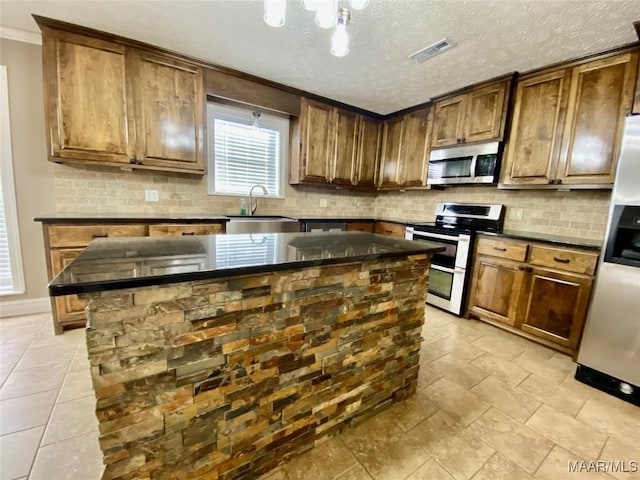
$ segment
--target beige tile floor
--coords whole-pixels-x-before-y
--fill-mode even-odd
[[[416,396],[333,438],[264,476],[262,480],[383,480],[426,480],[625,479],[640,478],[640,473],[568,473],[568,461],[608,460],[622,462],[640,461],[640,409],[573,380],[575,366],[568,357],[480,322],[461,319],[428,307],[421,357],[419,387]],[[0,479],[87,480],[100,479],[102,469],[83,330],[74,330],[57,337],[52,334],[49,314],[0,319]]]

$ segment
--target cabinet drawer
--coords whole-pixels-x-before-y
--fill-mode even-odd
[[[389,236],[397,238],[405,238],[405,226],[400,224],[391,223],[385,222],[376,222],[375,227],[375,233],[378,234]]]
[[[94,239],[108,237],[127,237],[146,236],[147,225],[131,224],[125,225],[80,225],[50,226],[48,229],[50,247],[85,247]]]
[[[478,239],[477,250],[478,254],[486,255],[513,260],[516,261],[524,262],[526,258],[528,244],[520,242],[509,241],[500,239],[483,238]]]
[[[218,223],[212,224],[167,224],[149,225],[149,236],[179,236],[202,235],[206,235],[224,233],[224,228],[222,224]]]
[[[594,275],[599,254],[593,253],[532,245],[530,251],[528,263],[534,265],[553,268],[581,274]]]
[[[346,231],[358,231],[370,233],[374,232],[374,222],[348,222],[346,225]]]

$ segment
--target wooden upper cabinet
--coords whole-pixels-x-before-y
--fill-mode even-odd
[[[400,172],[401,174],[400,166],[402,151],[402,142],[404,126],[404,117],[396,117],[384,122],[380,163],[379,182],[379,187],[398,187],[401,183]]]
[[[548,184],[587,185],[609,185],[613,183],[619,145],[625,117],[632,109],[638,65],[638,52],[633,52],[609,57],[523,79],[517,85],[513,119],[505,155],[501,183],[507,185],[544,185]]]
[[[432,108],[428,107],[385,121],[384,128],[380,163],[379,186],[383,188],[426,186],[427,155],[432,124]]]
[[[460,95],[442,100],[436,103],[435,110],[435,118],[433,132],[432,147],[444,147],[461,143],[464,133],[464,124],[466,101],[466,95]]]
[[[566,107],[566,95],[569,84],[569,72],[564,70],[537,76],[519,82],[516,89],[514,111],[510,135],[505,154],[502,183],[513,185],[552,184],[559,156],[562,136],[562,128]]]
[[[436,102],[431,148],[447,147],[458,144],[496,140],[501,140],[504,136],[506,113],[511,80],[504,80],[475,88],[466,93],[442,99]]]
[[[614,180],[615,168],[621,136],[623,132],[625,116],[630,113],[633,104],[635,84],[638,66],[638,55],[629,53],[583,64],[573,69],[561,159],[556,178],[563,184],[612,184]]]
[[[333,108],[332,106],[303,98],[301,112],[301,182],[318,183],[327,183],[329,176],[329,166],[331,157],[333,153]]]
[[[204,111],[203,76],[201,68],[187,63],[141,52],[135,52],[133,70],[135,74],[133,78],[136,115],[136,161],[144,165],[204,171]]]
[[[43,49],[46,115],[49,133],[48,138],[50,160],[59,161],[63,158],[128,164],[133,156],[133,131],[129,129],[133,122],[133,106],[126,78],[126,56],[124,47],[92,38],[46,28],[43,33]]]
[[[334,118],[335,131],[334,136],[334,151],[330,163],[330,182],[335,184],[344,185],[352,185],[356,182],[354,182],[357,159],[358,145],[358,116],[356,113],[340,109],[335,109]]]
[[[46,117],[49,133],[49,159],[56,162],[97,163],[118,166],[129,164],[136,168],[144,168],[204,174],[204,110],[203,75],[201,67],[161,54],[151,54],[117,43],[59,30],[43,27],[43,57],[45,88]]]
[[[371,187],[375,187],[378,168],[378,164],[382,127],[379,121],[362,116],[360,116],[360,120],[358,126],[359,133],[358,140],[357,163],[355,181],[358,186]]]
[[[504,129],[505,123],[503,120],[506,113],[507,102],[505,101],[511,82],[505,81],[474,90],[467,94],[465,125],[463,140],[465,143],[485,141],[504,137]]]
[[[403,145],[402,156],[402,186],[422,186],[426,185],[428,157],[427,153],[430,133],[432,108],[428,108],[407,114],[404,118],[404,127],[402,145]]]

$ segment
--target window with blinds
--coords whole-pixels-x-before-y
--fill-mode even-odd
[[[261,113],[256,123],[252,110],[234,107],[211,102],[208,106],[209,154],[208,169],[208,185],[210,194],[235,195],[247,196],[252,185],[263,185],[268,191],[267,197],[282,198],[284,193],[284,176],[288,137],[288,118]]]
[[[0,141],[0,295],[8,295],[24,293],[24,282],[18,228],[15,190],[14,185],[11,143],[7,77],[7,71],[5,66],[0,66],[0,124],[2,125]]]

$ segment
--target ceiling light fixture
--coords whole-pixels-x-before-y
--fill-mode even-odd
[[[301,0],[303,6],[306,10],[315,12],[315,23],[320,27],[326,29],[336,27],[332,37],[330,53],[338,57],[346,56],[349,52],[349,39],[347,29],[350,20],[351,12],[343,5],[347,2],[353,10],[360,10],[365,8],[369,5],[369,0]],[[284,25],[286,13],[286,0],[264,0],[264,19],[267,24],[274,27],[280,27]]]

